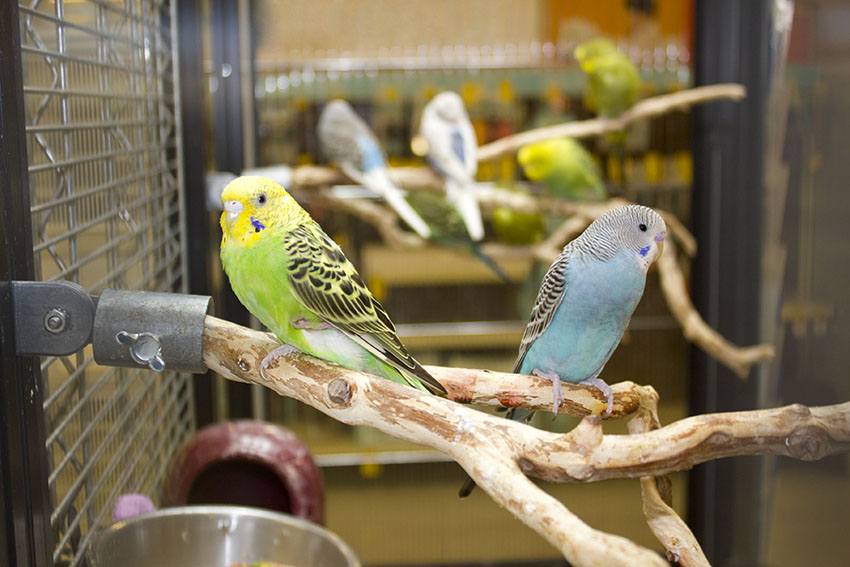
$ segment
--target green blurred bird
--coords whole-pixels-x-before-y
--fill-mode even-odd
[[[620,53],[612,42],[604,38],[595,38],[576,47],[574,51],[575,57],[588,79],[584,95],[585,106],[602,117],[614,117],[629,109],[637,100],[641,87],[641,81],[639,71],[627,56]]]
[[[601,178],[598,166],[590,154],[580,143],[570,137],[548,139],[522,147],[516,156],[525,174],[530,180],[543,183],[552,195],[569,201],[593,201],[606,199],[606,190]]]
[[[406,200],[427,224],[431,232],[429,240],[443,247],[464,249],[473,255],[492,271],[497,277],[505,283],[511,284],[515,283],[502,269],[495,260],[485,254],[481,249],[479,244],[470,237],[463,219],[457,209],[442,196],[428,191],[411,191],[406,196]]]

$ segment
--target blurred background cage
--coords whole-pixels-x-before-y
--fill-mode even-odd
[[[185,261],[185,231],[175,58],[174,9],[170,2],[37,0],[19,3],[20,48],[35,278],[44,281],[71,280],[93,295],[107,288],[185,292],[187,288]],[[73,356],[42,358],[40,367],[48,465],[49,525],[54,543],[52,562],[57,565],[80,565],[94,527],[108,523],[115,496],[132,491],[156,496],[171,455],[194,429],[194,408],[188,374],[97,366],[89,347]]]

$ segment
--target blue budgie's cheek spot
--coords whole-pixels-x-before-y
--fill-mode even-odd
[[[255,230],[255,232],[259,232],[267,227],[259,220],[252,216],[251,215],[250,221]]]
[[[639,252],[642,257],[645,257],[651,249],[651,245],[648,245],[641,248],[640,248]]]

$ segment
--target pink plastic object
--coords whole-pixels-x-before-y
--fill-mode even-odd
[[[289,430],[280,426],[255,420],[238,420],[208,426],[200,430],[181,448],[169,467],[164,483],[161,501],[163,507],[197,504],[221,504],[251,506],[279,511],[320,524],[324,524],[324,497],[320,473],[307,447]]]
[[[121,521],[134,516],[154,511],[156,509],[153,503],[149,497],[142,494],[129,493],[118,496],[113,507],[112,518],[113,522]]]

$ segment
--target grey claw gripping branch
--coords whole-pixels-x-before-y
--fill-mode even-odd
[[[15,281],[13,286],[16,332],[16,349],[18,355],[66,356],[75,353],[91,342],[95,361],[103,365],[203,373],[207,370],[203,360],[203,342],[204,320],[212,305],[212,297],[186,294],[106,289],[98,296],[91,296],[78,285],[68,281],[48,282]]]

